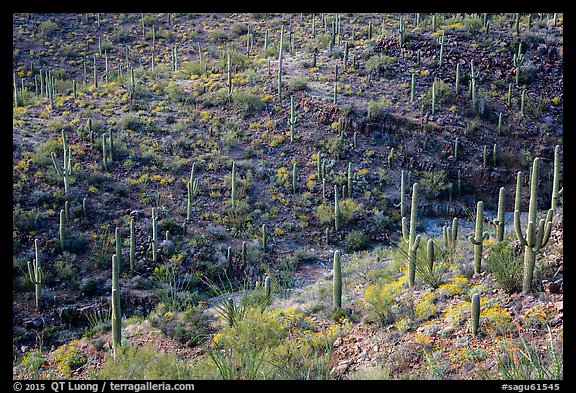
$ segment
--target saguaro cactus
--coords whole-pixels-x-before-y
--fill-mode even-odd
[[[335,205],[334,209],[335,225],[335,229],[337,232],[339,228],[340,216],[340,210],[338,194],[338,189],[337,185],[334,185],[334,193]]]
[[[268,274],[265,278],[264,283],[264,295],[268,300],[271,296],[271,280],[269,275]]]
[[[157,234],[156,215],[156,209],[152,207],[152,256],[153,262],[157,262],[158,240]]]
[[[427,242],[427,259],[429,272],[433,272],[434,263],[435,263],[434,243],[433,239],[430,238]]]
[[[455,249],[457,243],[458,231],[458,218],[454,217],[452,221],[452,226],[445,226],[443,230],[443,235],[445,246],[453,250]]]
[[[198,192],[199,188],[199,179],[194,178],[195,171],[195,167],[196,163],[193,162],[189,181],[187,183],[187,221],[191,220],[192,209],[192,205],[194,197]]]
[[[471,302],[471,327],[472,333],[475,337],[477,334],[479,325],[480,307],[480,297],[478,293],[476,293],[472,295]]]
[[[115,229],[115,243],[117,259],[119,268],[122,266],[122,240],[120,232],[120,230],[117,226]]]
[[[59,176],[63,177],[65,192],[66,194],[69,190],[70,177],[72,169],[71,160],[71,147],[68,146],[67,139],[66,135],[64,130],[62,130],[63,152],[64,152],[63,165],[60,165],[56,160],[56,156],[54,152],[51,153],[52,162],[55,169]]]
[[[520,215],[520,210],[516,209],[514,213],[514,225],[516,234],[519,241],[524,247],[525,251],[524,258],[524,267],[522,293],[527,293],[531,291],[532,287],[532,280],[535,266],[536,254],[547,244],[551,234],[552,220],[554,209],[549,209],[545,219],[541,219],[537,222],[537,205],[538,189],[539,163],[540,159],[536,157],[533,162],[530,190],[531,190],[530,197],[526,235],[522,234]],[[520,190],[517,182],[516,197],[519,200]],[[517,176],[520,177],[520,171]]]
[[[406,215],[405,192],[406,193],[405,187],[405,183],[406,171],[402,169],[401,176],[400,199],[400,216],[403,217]]]
[[[130,270],[132,272],[134,272],[135,259],[135,238],[134,223],[134,219],[130,219],[130,250],[129,254]]]
[[[400,16],[398,31],[399,33],[399,45],[400,49],[404,44],[405,32],[405,26],[404,17],[402,16]]]
[[[559,155],[560,145],[556,145],[554,153],[554,162],[553,181],[553,185],[551,203],[551,209],[556,210],[558,205],[560,184],[559,168],[560,164],[560,157]]]
[[[298,168],[296,161],[294,164],[293,162],[292,179],[292,193],[295,194],[297,193],[297,186]]]
[[[282,71],[283,55],[283,51],[284,29],[284,25],[282,25],[281,28],[280,38],[279,51],[279,59],[278,80],[278,96],[281,101],[282,80]]]
[[[247,257],[247,245],[245,241],[243,241],[241,247],[241,263],[243,269],[246,265]]]
[[[115,253],[112,258],[112,292],[111,296],[112,310],[112,340],[114,352],[116,353],[116,351],[121,344],[121,320],[120,299],[119,276],[119,262]]]
[[[521,67],[523,64],[525,60],[525,56],[522,52],[522,42],[519,42],[518,49],[517,53],[513,56],[513,63],[516,70],[515,75],[515,80],[516,86],[519,86],[520,75]]]
[[[443,62],[444,44],[444,39],[445,37],[444,30],[442,30],[442,35],[438,37],[438,42],[440,46],[439,59],[438,64],[439,68],[441,67]]]
[[[294,134],[295,126],[297,122],[297,119],[295,115],[294,104],[294,98],[295,97],[291,96],[291,113],[288,122],[290,126],[290,138],[291,144],[294,140]]]
[[[333,262],[333,307],[336,312],[341,309],[342,285],[342,280],[340,258],[340,251],[336,250],[334,253]]]
[[[65,248],[66,230],[66,226],[65,213],[64,209],[60,209],[59,220],[59,238],[62,252]]]
[[[232,164],[231,186],[231,203],[233,211],[237,210],[236,209],[237,189],[236,185],[237,181],[237,174],[236,165],[234,161]]]
[[[266,224],[262,224],[261,230],[262,234],[262,243],[263,251],[266,252],[267,248],[267,237],[266,228]]]
[[[103,167],[106,172],[108,169],[108,149],[107,138],[106,134],[102,134],[102,143],[103,163]]]
[[[459,95],[460,76],[460,65],[458,62],[456,66],[455,86],[455,94],[458,95]]]
[[[488,233],[483,231],[484,212],[483,205],[483,201],[477,201],[476,221],[475,232],[474,236],[468,236],[468,240],[474,245],[474,273],[481,273],[481,265],[483,245],[483,241],[488,238]]]
[[[408,269],[408,280],[410,289],[414,286],[416,262],[416,255],[420,242],[420,235],[416,235],[417,213],[418,183],[414,183],[412,189],[412,200],[410,222],[410,227],[408,231],[407,218],[402,216],[402,232],[403,240],[407,243],[408,247],[409,262]]]
[[[506,191],[504,187],[501,187],[499,191],[498,208],[497,218],[493,220],[493,224],[495,225],[496,229],[496,240],[498,243],[504,241],[505,227],[505,218],[506,196]]]
[[[42,272],[41,262],[38,243],[38,239],[35,239],[34,243],[35,251],[35,259],[31,262],[27,262],[29,274],[30,279],[35,287],[35,304],[36,310],[40,310],[41,304],[42,292],[43,270]]]
[[[412,73],[411,78],[411,85],[410,98],[410,102],[414,102],[415,94],[415,85],[416,77],[415,73]]]
[[[348,165],[347,180],[347,193],[348,197],[352,197],[353,187],[353,173],[352,164],[350,161]]]

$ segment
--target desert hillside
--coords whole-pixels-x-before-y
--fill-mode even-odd
[[[551,13],[292,13],[13,13],[13,229],[12,310],[14,379],[281,379],[379,379],[563,379],[563,14]]]

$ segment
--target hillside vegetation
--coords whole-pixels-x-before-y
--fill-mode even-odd
[[[488,14],[222,13],[143,13],[31,14],[13,14],[13,377],[23,379],[563,379],[563,14],[541,13]]]

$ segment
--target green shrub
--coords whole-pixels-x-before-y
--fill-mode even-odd
[[[57,139],[48,139],[37,147],[31,157],[31,161],[32,163],[41,167],[51,164],[51,153],[54,153],[58,155],[62,153],[62,146]]]
[[[422,196],[429,198],[434,198],[438,197],[443,190],[447,189],[446,178],[446,173],[443,169],[439,171],[429,172],[423,172],[419,174],[420,176],[418,182]]]
[[[320,222],[320,223],[324,225],[328,225],[334,222],[334,206],[329,204],[322,203],[317,207],[316,212],[316,217]]]
[[[485,261],[487,268],[492,274],[494,279],[498,284],[506,293],[510,294],[521,288],[523,265],[522,257],[518,255],[513,246],[507,240],[502,242],[493,244],[489,249],[486,256]]]
[[[194,378],[193,368],[179,359],[174,355],[169,353],[160,352],[155,348],[148,346],[130,347],[132,346],[123,346],[118,348],[115,357],[111,355],[106,359],[102,367],[95,375],[95,379],[102,380],[189,380]]]
[[[368,110],[370,117],[371,121],[378,120],[382,120],[389,116],[390,108],[391,104],[390,100],[382,96],[378,101],[370,101],[368,104]]]
[[[191,347],[201,343],[211,331],[209,318],[201,306],[193,306],[189,307],[184,311],[178,313],[167,309],[163,303],[159,303],[154,311],[148,316],[151,325],[160,329],[165,334]]]
[[[404,291],[407,285],[406,280],[406,276],[402,276],[397,280],[390,282],[373,284],[366,287],[364,298],[364,302],[366,310],[365,316],[368,321],[377,323],[384,326],[394,322],[399,310],[398,302],[397,298],[402,291]]]
[[[240,111],[242,115],[247,118],[249,116],[263,109],[265,105],[260,96],[252,91],[242,90],[236,90],[231,93],[231,98],[233,107]]]
[[[340,215],[341,213],[340,219],[343,224],[355,222],[362,217],[364,211],[363,208],[364,208],[362,203],[357,203],[354,199],[350,198],[345,198],[347,199],[340,200]]]
[[[42,38],[46,39],[56,31],[59,29],[57,24],[50,20],[46,20],[46,21],[41,22],[38,27],[38,33]]]
[[[462,22],[464,27],[463,28],[471,34],[474,35],[478,34],[483,28],[483,24],[482,20],[478,17],[469,16],[462,20]]]
[[[394,75],[394,66],[396,59],[395,57],[384,55],[386,54],[381,54],[377,55],[374,55],[368,58],[366,62],[366,71],[373,72],[380,76],[390,77]]]
[[[308,85],[309,78],[305,77],[293,77],[288,81],[289,89],[292,92],[300,91],[304,91],[308,90]]]
[[[346,248],[351,251],[358,251],[367,249],[369,245],[369,241],[368,238],[364,232],[360,230],[353,230],[348,232],[345,239]]]

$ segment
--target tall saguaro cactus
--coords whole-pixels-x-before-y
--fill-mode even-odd
[[[348,197],[352,197],[353,187],[353,173],[352,164],[350,161],[348,165],[347,180],[347,195]]]
[[[59,220],[59,238],[62,252],[63,251],[65,250],[66,229],[66,226],[65,213],[64,209],[60,209]]]
[[[294,140],[294,136],[295,126],[297,122],[297,119],[295,115],[294,104],[294,98],[295,97],[291,96],[291,113],[288,122],[290,126],[290,138],[291,144]]]
[[[339,230],[340,216],[340,210],[338,193],[338,189],[337,185],[334,185],[334,193],[335,205],[334,209],[335,225],[335,230],[337,231]]]
[[[281,101],[282,80],[282,74],[283,56],[283,52],[284,30],[284,25],[282,25],[281,28],[280,38],[279,51],[279,59],[278,80],[278,96]]]
[[[553,181],[553,185],[551,203],[551,209],[556,210],[558,205],[560,184],[560,179],[559,172],[560,160],[559,153],[560,145],[556,145],[554,153],[554,162]]]
[[[429,272],[432,273],[433,271],[435,261],[434,242],[432,238],[430,238],[427,242],[427,259]]]
[[[458,234],[458,218],[454,217],[452,221],[452,226],[443,226],[443,237],[445,246],[451,250],[455,250],[457,244]]]
[[[55,169],[59,176],[63,177],[65,193],[68,193],[69,189],[70,176],[72,171],[71,158],[71,147],[68,146],[67,139],[66,135],[64,130],[62,130],[63,152],[64,152],[63,165],[60,165],[56,160],[56,156],[54,152],[51,153],[52,162]]]
[[[121,344],[121,320],[120,299],[119,276],[119,262],[115,253],[112,258],[112,291],[111,295],[112,313],[112,339],[114,352],[116,355],[116,351]]]
[[[496,240],[498,243],[504,241],[505,227],[505,218],[506,196],[506,191],[504,187],[501,187],[499,191],[498,208],[497,218],[493,220],[493,224],[495,225],[496,229]]]
[[[115,229],[115,242],[116,256],[119,269],[122,265],[122,240],[120,232],[120,230],[117,226]]]
[[[293,163],[292,176],[292,193],[295,194],[297,193],[297,188],[298,170],[298,166],[296,162]]]
[[[418,190],[419,188],[418,183],[414,183],[412,187],[412,199],[410,221],[410,226],[408,230],[407,218],[402,216],[402,232],[403,240],[407,243],[408,247],[409,262],[408,269],[408,280],[410,289],[414,286],[416,263],[416,255],[420,242],[420,235],[416,235],[417,215],[417,206]]]
[[[231,185],[231,203],[233,211],[236,211],[236,207],[237,189],[236,185],[237,181],[237,174],[236,165],[234,161],[232,164]]]
[[[35,287],[35,304],[36,310],[40,310],[41,301],[42,295],[42,289],[43,273],[42,269],[38,243],[38,239],[35,239],[34,243],[35,251],[35,258],[31,264],[30,260],[27,265],[28,265],[29,276]]]
[[[135,258],[135,236],[134,223],[134,219],[130,219],[130,250],[129,254],[130,270],[132,274],[134,272]]]
[[[483,246],[483,241],[488,238],[488,233],[484,231],[483,227],[484,215],[483,201],[477,201],[476,221],[475,232],[474,236],[468,236],[468,240],[474,245],[474,273],[481,273],[481,265]]]
[[[518,206],[514,213],[514,226],[517,237],[521,245],[523,245],[525,250],[524,259],[524,268],[522,290],[523,294],[531,291],[536,258],[536,254],[547,244],[551,234],[552,220],[554,209],[549,209],[545,219],[541,219],[537,222],[537,208],[539,165],[540,158],[536,157],[533,162],[532,173],[531,171],[530,198],[528,216],[528,220],[526,234],[524,235],[521,228],[520,210]],[[518,181],[516,192],[516,199],[520,198],[520,190]],[[520,171],[517,176],[520,178]]]
[[[342,279],[340,259],[340,251],[336,250],[334,253],[333,262],[333,307],[335,312],[341,309],[342,287]]]
[[[517,53],[513,56],[513,62],[515,69],[515,80],[516,86],[519,86],[521,68],[525,60],[525,56],[522,52],[522,42],[519,42],[518,49]]]
[[[156,215],[156,209],[152,207],[152,256],[153,262],[157,262],[158,240],[157,234]]]

